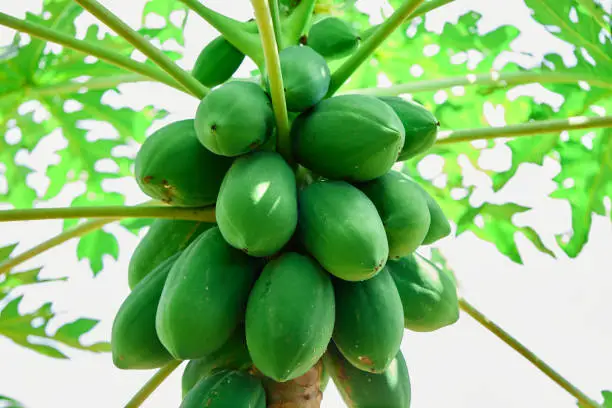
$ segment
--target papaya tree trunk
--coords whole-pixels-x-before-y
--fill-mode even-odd
[[[320,388],[322,373],[322,362],[320,361],[305,374],[292,380],[282,383],[275,382],[269,379],[264,378],[263,382],[266,390],[267,404],[267,408],[320,408],[323,395]]]

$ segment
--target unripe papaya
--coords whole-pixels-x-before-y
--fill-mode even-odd
[[[429,209],[431,222],[428,232],[423,241],[423,244],[428,245],[433,243],[447,236],[451,233],[451,226],[441,207],[437,202],[428,192],[421,188],[421,190],[426,200]]]
[[[226,175],[221,187],[216,207],[216,219],[221,232],[228,243],[250,255],[259,257],[272,255],[281,249],[291,238],[297,225],[297,187],[292,169],[279,154],[272,152],[256,152],[237,159]]]
[[[113,362],[115,366],[121,369],[150,369],[160,367],[174,359],[160,341],[156,332],[155,323],[156,313],[163,287],[169,272],[179,255],[176,253],[164,261],[136,285],[133,290],[124,301],[120,307],[113,322],[111,337],[111,345]]]
[[[367,181],[382,176],[393,166],[404,143],[404,128],[400,120],[391,107],[375,97],[367,95],[341,95],[324,100],[313,108],[296,119],[292,127],[292,136],[296,161],[319,175],[332,179],[346,179],[356,181]]]
[[[148,137],[140,149],[135,160],[135,174],[137,183],[143,192],[149,196],[175,206],[205,206],[215,203],[223,177],[232,163],[231,159],[213,154],[201,145],[196,136],[193,120],[181,120],[165,126],[158,130]]]
[[[227,341],[243,319],[248,295],[257,275],[258,269],[258,262],[228,245],[223,238],[218,228],[214,227],[203,233],[185,249],[171,269],[159,302],[156,320],[157,332],[161,341],[176,359],[189,359],[202,358],[218,349]]]
[[[334,280],[334,287],[336,303],[336,318],[333,336],[333,341],[346,359],[353,365],[361,370],[378,373],[385,371],[400,349],[404,328],[404,322],[402,304],[400,297],[394,282],[388,271],[384,269],[373,278],[360,282],[350,282],[339,280]]]
[[[274,130],[274,119],[271,102],[262,88],[255,83],[243,81],[234,81],[225,84],[213,90],[201,100],[196,112],[195,125],[196,134],[202,145],[215,154],[226,156],[236,156],[247,153],[266,142]]]
[[[386,371],[380,374],[370,373],[357,369],[345,359],[334,345],[330,344],[324,358],[324,363],[328,368],[340,394],[348,408],[409,408],[411,400],[411,388],[408,370],[402,352],[398,352]]]
[[[197,80],[207,87],[213,87],[225,82],[236,72],[244,59],[245,55],[235,47],[222,36],[218,36],[204,47],[197,58],[191,73]]]
[[[358,47],[359,37],[358,33],[348,22],[336,17],[327,17],[313,24],[307,36],[307,45],[313,49],[325,58],[330,60],[342,58],[352,53]]]
[[[260,380],[248,374],[237,371],[224,370],[216,373],[209,377],[201,380],[186,394],[179,408],[266,408],[266,400],[265,391]]]
[[[316,262],[308,257],[296,253],[288,252],[269,262],[258,279],[249,297],[246,315],[246,336],[248,349],[254,364],[259,371],[278,382],[284,382],[303,375],[321,358],[331,338],[335,319],[335,305],[333,288],[329,275],[324,272]]]
[[[412,253],[423,241],[429,230],[430,224],[430,213],[427,202],[422,193],[422,188],[416,183],[402,173],[391,169],[388,173],[376,179],[358,186],[375,205],[385,228],[389,247],[389,258],[398,258]]]
[[[310,185],[299,193],[298,238],[310,254],[330,273],[339,278],[350,281],[359,281],[371,278],[383,268],[388,256],[388,244],[383,224],[374,205],[362,191],[343,181],[320,181]]]
[[[402,122],[405,132],[405,138],[403,146],[397,161],[403,161],[415,156],[428,150],[435,142],[439,125],[439,122],[431,112],[421,105],[404,99],[400,97],[388,96],[378,97],[390,106],[395,112]]]
[[[214,226],[214,224],[197,221],[178,220],[166,219],[157,219],[152,224],[149,230],[140,242],[134,251],[129,263],[128,270],[128,282],[131,289],[162,262],[169,257],[185,248],[203,232]]]
[[[427,332],[436,330],[454,323],[459,319],[459,308],[456,284],[454,278],[446,271],[439,268],[421,256],[413,254],[396,260],[389,260],[386,267],[394,280],[403,305],[404,315],[404,327],[411,330],[421,332]]]

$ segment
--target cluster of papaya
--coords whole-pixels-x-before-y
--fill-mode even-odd
[[[319,386],[322,390],[331,375],[348,407],[406,408],[410,403],[410,379],[400,348],[404,329],[429,332],[453,323],[459,318],[455,278],[415,253],[419,246],[433,243],[451,233],[449,223],[435,200],[411,178],[392,168],[395,163],[425,152],[435,141],[438,122],[423,106],[395,97],[344,95],[325,98],[331,81],[327,60],[348,55],[358,46],[358,37],[346,22],[329,16],[313,25],[305,44],[286,47],[279,53],[287,107],[294,114],[291,126],[292,158],[289,162],[275,150],[275,122],[266,78],[261,85],[250,81],[229,80],[244,56],[222,37],[211,42],[202,52],[193,73],[204,84],[215,87],[199,104],[194,118],[171,123],[149,136],[139,151],[135,165],[136,180],[145,194],[172,205],[187,207],[215,206],[216,223],[157,219],[138,246],[129,264],[128,279],[131,292],[117,312],[112,331],[113,364],[122,369],[153,369],[174,360],[189,360],[183,375],[183,407],[264,407],[269,403],[265,382],[285,383],[306,374],[316,365],[323,367]]]

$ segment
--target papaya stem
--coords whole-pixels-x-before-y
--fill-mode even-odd
[[[479,323],[496,336],[520,354],[556,383],[577,399],[584,407],[595,408],[599,408],[599,405],[558,373],[554,369],[544,362],[536,355],[517,340],[485,316],[463,298],[459,298],[459,304],[460,308]]]
[[[266,393],[267,408],[320,408],[323,395],[321,391],[322,363],[320,359],[307,373],[297,378],[282,383],[278,383],[264,376],[258,372],[255,374],[261,377]]]
[[[268,78],[271,96],[277,127],[277,149],[288,163],[292,163],[292,158],[290,132],[287,107],[285,98],[283,81],[280,64],[279,54],[276,41],[271,14],[266,0],[251,0],[254,9],[256,21],[258,26],[264,53],[266,71]]]
[[[438,138],[436,144],[441,145],[485,139],[493,139],[503,137],[513,137],[534,136],[538,134],[559,132],[566,130],[572,130],[596,128],[605,128],[612,127],[612,115],[598,117],[590,117],[580,116],[563,119],[545,120],[505,126],[501,127],[491,127],[439,132]]]
[[[316,0],[302,0],[299,4],[285,20],[283,23],[283,31],[285,38],[285,43],[295,45],[299,43],[301,37],[307,33],[314,11],[316,3]]]
[[[178,360],[174,360],[164,366],[157,371],[143,386],[132,398],[125,406],[125,408],[139,408],[143,403],[165,380],[183,361]]]
[[[110,11],[95,0],[74,0],[93,15],[144,54],[191,93],[198,98],[202,98],[210,91],[192,76],[177,65],[159,49],[154,46],[141,35],[130,27]]]
[[[69,35],[48,28],[42,25],[35,23],[15,18],[0,11],[0,25],[2,25],[47,41],[52,42],[77,51],[96,57],[113,65],[165,84],[184,92],[188,92],[170,76],[156,67],[147,65],[133,60],[110,49],[92,43],[87,41],[75,39]]]
[[[282,50],[284,47],[284,43],[282,34],[280,16],[279,5],[278,0],[269,0],[269,5],[275,36],[278,50]]]

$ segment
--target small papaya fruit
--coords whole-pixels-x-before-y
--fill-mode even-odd
[[[196,112],[195,121],[195,130],[198,138],[204,147],[217,155],[234,157],[246,153],[265,143],[273,132],[274,126],[274,119],[271,102],[262,88],[255,83],[243,81],[231,81],[213,90],[201,100]]]
[[[408,369],[401,351],[399,351],[387,369],[382,373],[370,373],[358,369],[346,360],[334,345],[330,344],[324,358],[324,363],[329,370],[332,378],[341,396],[348,408],[409,408],[411,400],[411,387]]]
[[[246,373],[228,370],[223,370],[199,381],[185,396],[179,408],[266,408],[266,400],[265,391],[260,380]]]
[[[218,349],[225,344],[243,319],[249,292],[256,278],[259,265],[254,259],[228,245],[223,238],[217,226],[203,233],[184,250],[170,271],[161,296],[156,317],[156,329],[162,343],[176,359],[191,359],[202,358]]]
[[[451,233],[451,226],[441,207],[437,202],[425,189],[421,188],[421,191],[427,202],[431,220],[429,229],[423,241],[423,244],[428,245],[433,243],[447,236]]]
[[[395,260],[389,260],[386,267],[395,282],[403,305],[404,315],[404,327],[413,331],[424,332],[433,331],[457,322],[459,315],[459,309],[456,282],[450,273],[439,268],[429,261],[419,255],[414,254]]]
[[[178,220],[166,219],[156,219],[151,225],[149,230],[139,243],[134,251],[129,263],[128,270],[128,284],[131,289],[147,275],[154,270],[156,266],[175,253],[184,249],[203,232],[214,226],[214,224],[197,221]]]
[[[363,192],[348,183],[340,181],[320,181],[309,185],[299,193],[299,206],[297,236],[308,252],[330,273],[341,279],[352,281],[366,280],[377,274],[384,266],[388,256],[388,242],[382,221],[374,205]]]
[[[175,206],[205,206],[215,203],[223,177],[232,163],[231,159],[213,154],[201,145],[196,136],[194,125],[194,120],[181,120],[162,127],[147,138],[141,147],[135,159],[135,174],[137,183],[143,192],[149,196]]]
[[[218,36],[206,45],[202,50],[197,58],[191,73],[197,80],[207,87],[214,87],[227,81],[237,71],[246,56],[222,36]]]
[[[326,17],[313,24],[308,33],[307,40],[307,45],[317,52],[325,58],[329,60],[337,59],[345,57],[353,52],[358,46],[359,40],[359,36],[357,32],[350,23],[336,17]]]
[[[255,152],[236,159],[223,181],[216,206],[216,218],[220,231],[229,244],[252,256],[260,257],[272,255],[281,249],[291,238],[297,225],[297,190],[295,177],[291,168],[279,154],[272,152]]]
[[[389,246],[389,257],[394,259],[410,254],[422,243],[430,228],[430,213],[427,202],[422,193],[422,189],[418,184],[402,173],[392,169],[383,176],[358,186],[375,205],[384,226]]]
[[[435,142],[439,125],[439,122],[431,112],[421,105],[411,101],[406,100],[400,97],[388,96],[382,96],[378,98],[388,104],[395,112],[402,122],[405,132],[405,138],[403,146],[397,161],[403,161],[415,156],[428,150]]]
[[[368,280],[359,282],[349,282],[338,279],[334,281],[334,288],[336,300],[336,319],[332,339],[345,358],[353,365],[361,370],[378,373],[385,371],[400,349],[404,328],[404,321],[402,304],[398,291],[392,278],[387,270],[383,269],[380,273]]]
[[[315,261],[306,256],[291,252],[287,252],[269,262],[264,268],[249,297],[246,314],[246,334],[247,346],[255,367],[265,375],[279,382],[284,382],[298,377],[306,373],[322,356],[331,338],[335,319],[335,305],[333,288],[329,275],[325,273]]]
[[[121,369],[150,369],[160,367],[174,359],[159,340],[155,327],[156,312],[164,284],[170,270],[180,253],[175,253],[160,264],[149,274],[137,284],[119,308],[112,325],[111,340],[111,347],[113,362],[115,366]]]
[[[297,118],[292,127],[292,138],[294,145],[294,155],[298,163],[320,175],[332,179],[343,179],[355,181],[367,181],[382,176],[393,166],[404,143],[404,128],[399,118],[390,106],[375,97],[367,95],[340,95],[323,101]]]

